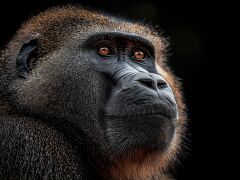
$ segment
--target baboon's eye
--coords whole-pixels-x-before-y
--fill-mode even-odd
[[[105,46],[100,46],[98,49],[98,54],[102,56],[107,56],[112,54],[112,52],[110,48],[104,45]]]
[[[134,60],[141,61],[145,60],[145,53],[142,49],[138,48],[139,49],[136,49],[133,51],[131,56]]]

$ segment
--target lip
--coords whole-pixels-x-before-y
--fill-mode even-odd
[[[148,114],[138,114],[130,115],[132,114],[128,115],[130,114],[123,115],[125,114],[121,115],[104,115],[107,117],[118,118],[131,119],[142,118],[146,118],[157,117],[167,119],[176,119],[173,117],[171,117],[165,114],[161,113],[148,113],[150,114],[146,113]]]
[[[128,107],[119,108],[119,107],[114,109],[114,111],[111,111],[111,107],[112,106],[108,106],[104,111],[106,113],[104,113],[106,117],[119,118],[131,119],[138,118],[143,118],[143,117],[147,118],[151,116],[153,117],[160,116],[160,118],[162,118],[172,120],[176,119],[178,116],[178,110],[177,106],[173,106],[169,104],[157,103],[153,102],[155,103],[147,104],[142,104],[138,106],[127,108]],[[108,107],[109,107],[110,107],[109,110]]]

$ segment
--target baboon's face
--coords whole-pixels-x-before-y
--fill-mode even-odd
[[[151,152],[162,152],[168,147],[172,140],[175,130],[175,123],[178,117],[178,110],[174,95],[167,81],[156,69],[154,51],[154,45],[149,41],[143,37],[138,35],[120,32],[109,32],[96,34],[88,38],[84,45],[85,51],[88,55],[90,61],[96,69],[107,77],[107,82],[108,86],[107,93],[104,105],[104,110],[103,123],[102,127],[105,133],[107,140],[114,155],[122,154],[127,155],[134,154],[134,152],[148,153]]]

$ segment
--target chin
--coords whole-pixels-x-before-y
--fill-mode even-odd
[[[135,155],[147,156],[151,154],[158,153],[163,153],[167,150],[170,145],[172,141],[174,136],[175,130],[174,120],[166,117],[160,114],[147,114],[149,115],[133,116],[126,116],[122,117],[118,116],[105,116],[106,128],[106,136],[109,146],[109,148],[113,157],[121,157],[123,156],[129,158],[137,156]]]
[[[170,119],[160,114],[147,115],[135,116],[126,116],[122,117],[116,116],[105,116],[106,128],[106,136],[108,143],[108,157],[111,163],[106,166],[110,173],[105,176],[108,177],[123,177],[123,179],[149,179],[149,177],[156,177],[156,179],[162,179],[162,174],[166,171],[169,164],[174,160],[173,156],[176,152],[175,145],[178,143],[176,137],[176,127],[175,119]]]

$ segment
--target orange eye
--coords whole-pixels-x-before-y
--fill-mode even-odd
[[[145,56],[145,55],[144,51],[140,49],[135,49],[137,50],[134,50],[133,54],[133,58],[137,60],[144,60]]]
[[[98,51],[99,54],[105,56],[112,54],[111,53],[110,49],[106,46],[103,46],[99,48]]]

